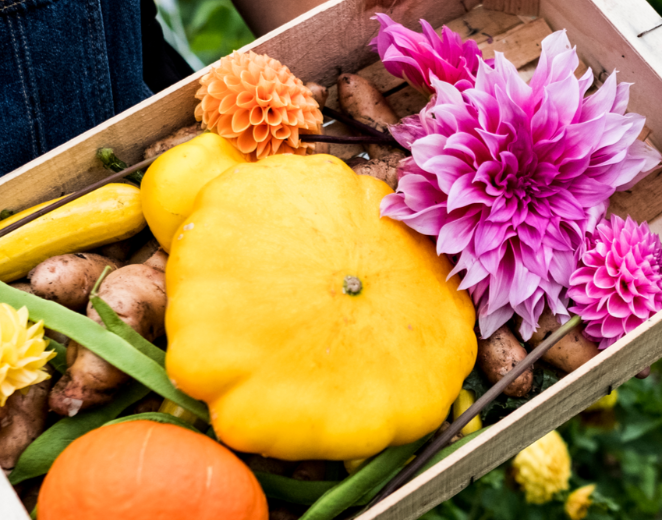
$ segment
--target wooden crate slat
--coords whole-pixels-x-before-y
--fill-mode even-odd
[[[630,0],[626,2],[615,2],[611,0],[596,0],[573,2],[573,8],[569,10],[567,0],[542,0],[540,16],[546,20],[554,30],[567,29],[570,40],[579,50],[584,60],[592,68],[597,80],[602,73],[609,73],[615,69],[619,71],[618,80],[636,84],[630,91],[629,110],[647,116],[647,125],[652,131],[651,139],[659,150],[662,145],[662,112],[658,101],[662,86],[661,80],[662,72],[662,31],[654,31],[641,37],[636,36],[659,23],[660,17],[645,0]]]
[[[460,448],[454,453],[360,516],[356,520],[414,520],[433,507],[453,496],[469,485],[472,479],[476,480],[513,456],[525,447],[579,413],[602,396],[606,395],[610,388],[615,389],[662,356],[662,311],[568,376],[503,419],[484,433]]]
[[[523,15],[538,16],[540,7],[540,0],[483,0],[483,6],[487,9],[491,9],[517,15]]]
[[[553,32],[544,19],[540,18],[527,24],[522,24],[494,38],[493,42],[485,41],[478,46],[482,50],[484,59],[494,58],[496,51],[504,53],[505,57],[513,63],[518,69],[540,57],[541,51],[541,41],[547,36]]]
[[[11,484],[8,481],[3,471],[0,470],[0,520],[29,520],[29,516],[23,507]]]

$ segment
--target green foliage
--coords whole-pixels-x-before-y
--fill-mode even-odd
[[[653,366],[652,376],[644,380],[632,379],[619,388],[619,401],[613,411],[585,414],[575,417],[558,429],[568,445],[573,464],[570,491],[591,483],[598,485],[586,520],[650,520],[662,518],[662,386],[660,380],[662,373],[662,361]],[[563,508],[568,491],[550,503],[542,505],[528,505],[512,476],[509,461],[485,476],[453,498],[423,516],[422,520],[569,520]]]
[[[160,16],[165,25],[166,37],[194,68],[211,63],[253,41],[254,37],[232,4],[231,0],[157,0]],[[191,55],[195,56],[200,62],[191,59]]]

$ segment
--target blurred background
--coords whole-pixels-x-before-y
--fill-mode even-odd
[[[586,516],[586,520],[635,520],[662,519],[662,388],[660,382],[662,363],[657,363],[649,378],[644,380],[633,379],[618,389],[618,400],[613,408],[581,414],[558,429],[566,443],[572,462],[572,475],[568,491],[558,493],[551,502],[541,505],[528,504],[522,491],[514,479],[510,461],[496,469],[455,497],[424,516],[423,520],[565,520],[572,517],[564,510],[569,492],[588,484],[597,484]],[[160,21],[167,40],[196,70],[253,41],[254,37],[229,0],[157,0]],[[654,7],[662,9],[662,0],[652,0]]]
[[[253,41],[254,36],[234,7],[231,0],[156,0],[159,21],[164,31],[165,38],[186,60],[193,69],[197,70]]]

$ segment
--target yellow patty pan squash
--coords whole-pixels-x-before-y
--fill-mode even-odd
[[[191,213],[196,195],[205,184],[236,164],[246,162],[245,156],[238,151],[233,145],[219,135],[207,132],[196,137],[167,151],[149,167],[141,183],[143,211],[148,224],[155,237],[163,248],[169,252],[172,239],[179,226]]]
[[[176,387],[209,404],[213,426],[220,440],[236,450],[289,460],[316,459],[346,460],[370,457],[388,446],[410,443],[441,425],[476,359],[477,342],[473,329],[476,314],[468,294],[458,290],[459,278],[446,279],[452,267],[446,258],[437,256],[432,242],[398,222],[379,216],[380,200],[392,190],[383,182],[368,176],[358,176],[339,159],[329,155],[299,156],[278,154],[255,163],[238,165],[205,186],[196,201],[193,213],[177,231],[165,275],[169,301],[166,324],[169,345],[165,365]]]

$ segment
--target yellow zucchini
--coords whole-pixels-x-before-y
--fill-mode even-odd
[[[0,281],[9,282],[26,276],[30,270],[43,261],[53,256],[87,250],[128,238],[142,230],[146,225],[141,206],[140,189],[127,184],[109,184],[63,206],[23,226],[0,239]],[[55,199],[30,208],[0,222],[0,230],[9,225],[59,199]]]

